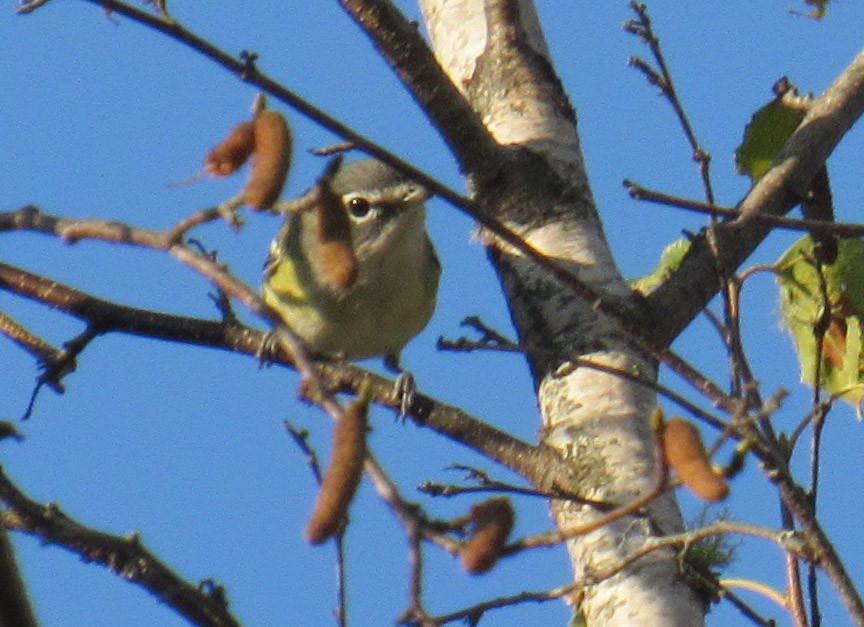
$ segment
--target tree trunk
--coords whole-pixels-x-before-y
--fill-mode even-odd
[[[500,145],[506,147],[504,163],[496,173],[484,170],[483,164],[463,163],[476,202],[536,249],[559,262],[605,302],[602,308],[552,277],[549,272],[490,235],[485,236],[488,253],[497,270],[532,371],[543,422],[540,440],[574,462],[582,481],[567,488],[587,498],[623,504],[649,491],[656,481],[655,449],[648,417],[657,402],[653,391],[638,383],[588,367],[573,367],[573,360],[587,360],[654,379],[656,365],[638,349],[619,323],[599,311],[633,312],[640,305],[618,271],[607,245],[585,172],[573,110],[553,68],[534,7],[529,0],[420,0],[437,59]],[[585,587],[578,596],[582,613],[590,626],[695,626],[703,623],[703,605],[681,575],[675,551],[654,551],[612,577]],[[630,516],[567,542],[576,583],[584,584],[642,546],[653,535],[678,532],[684,527],[673,494],[667,492],[649,505],[646,514]],[[558,500],[550,507],[558,528],[563,531],[601,516],[596,508]]]

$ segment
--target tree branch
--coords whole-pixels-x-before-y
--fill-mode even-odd
[[[742,214],[761,214],[782,215],[792,209],[806,193],[811,179],[855,121],[864,113],[864,52],[863,50],[814,103],[804,120],[782,149],[768,173],[757,183],[740,204],[739,209]],[[712,226],[709,232],[694,239],[691,250],[678,270],[647,297],[650,323],[646,327],[654,330],[653,341],[660,346],[669,345],[718,292],[721,286],[720,269],[735,269],[748,257],[770,232],[771,227],[744,217],[736,221]],[[720,258],[715,258],[713,251],[719,251]]]
[[[136,22],[161,33],[197,52],[233,74],[245,83],[253,85],[339,136],[347,140],[355,147],[407,174],[411,178],[458,208],[472,205],[465,198],[440,182],[369,139],[287,88],[268,75],[260,71],[256,64],[257,55],[247,51],[238,57],[234,57],[176,21],[138,8],[120,0],[86,0],[107,10],[125,16]],[[27,0],[17,13],[31,13],[48,0]]]
[[[124,538],[97,531],[82,525],[61,512],[55,504],[42,505],[30,499],[9,480],[0,467],[0,500],[8,506],[0,511],[0,523],[3,527],[21,531],[37,537],[44,543],[59,545],[77,554],[86,561],[99,563],[119,576],[140,586],[195,624],[217,627],[239,627],[240,623],[228,612],[228,603],[220,586],[191,585],[182,579],[144,547],[136,535]]]
[[[864,224],[860,223],[832,222],[816,219],[796,218],[762,213],[758,213],[748,217],[749,222],[761,223],[772,227],[797,231],[821,233],[851,238],[864,236]],[[731,219],[737,219],[742,215],[738,209],[679,197],[643,187],[631,180],[625,179],[623,184],[628,193],[633,199],[692,211],[713,216]]]
[[[32,605],[23,580],[9,535],[4,529],[0,529],[0,625],[20,627],[38,627],[38,623],[33,612]]]
[[[0,288],[64,311],[100,329],[102,333],[118,332],[239,352],[257,358],[265,334],[261,331],[240,325],[173,315],[129,307],[103,300],[70,287],[0,262]],[[521,475],[542,489],[558,490],[558,486],[571,485],[576,468],[548,449],[533,446],[496,429],[456,408],[418,393],[408,415],[418,426],[429,428],[455,441],[486,455]],[[356,392],[361,382],[368,379],[376,403],[396,409],[399,404],[392,394],[393,381],[347,363],[321,361],[315,363],[315,371],[327,384],[327,388],[335,392]],[[272,356],[275,363],[295,369],[294,361],[283,350]]]

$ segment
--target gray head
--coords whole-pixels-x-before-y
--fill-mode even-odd
[[[351,195],[365,198],[371,205],[380,202],[387,204],[421,202],[428,197],[428,192],[420,185],[408,179],[405,175],[386,164],[375,159],[365,159],[342,164],[335,173],[332,182],[332,189],[339,196]]]
[[[332,190],[341,198],[349,219],[356,255],[362,260],[366,255],[381,251],[384,244],[394,238],[406,237],[408,232],[424,230],[425,213],[423,202],[429,195],[425,188],[405,177],[402,173],[375,159],[365,159],[341,165],[331,181]]]

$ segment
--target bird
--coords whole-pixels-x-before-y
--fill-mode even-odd
[[[329,177],[322,179],[347,219],[348,241],[356,266],[349,269],[328,267],[334,263],[321,249],[322,220],[328,219],[323,206],[315,206],[289,213],[271,244],[263,275],[262,296],[314,355],[352,361],[381,356],[388,368],[399,373],[402,387],[413,387],[413,378],[401,368],[399,356],[405,345],[426,326],[435,310],[441,265],[425,225],[425,200],[430,196],[427,190],[387,164],[372,157],[338,165]],[[404,416],[412,400],[410,390],[404,390],[401,409]]]

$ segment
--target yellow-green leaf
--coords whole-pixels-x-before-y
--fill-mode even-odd
[[[864,315],[864,239],[840,239],[837,263],[831,266],[823,266],[830,317],[825,328],[819,357],[820,385],[827,393],[841,395],[861,414],[861,401],[864,396],[864,357],[861,334]],[[817,368],[817,339],[815,334],[825,303],[821,293],[816,267],[813,263],[813,244],[810,236],[805,236],[788,249],[775,266],[780,295],[783,324],[793,338],[800,365],[802,381],[813,387]]]
[[[663,251],[657,266],[650,274],[644,276],[630,281],[631,287],[635,290],[647,295],[668,278],[679,267],[690,248],[691,244],[688,239],[682,238],[672,242]]]
[[[800,96],[795,88],[784,77],[773,86],[776,96],[772,101],[755,112],[745,129],[742,144],[736,149],[735,156],[736,169],[740,173],[750,177],[751,183],[755,184],[769,169],[774,159],[803,119],[812,101],[812,96]]]

